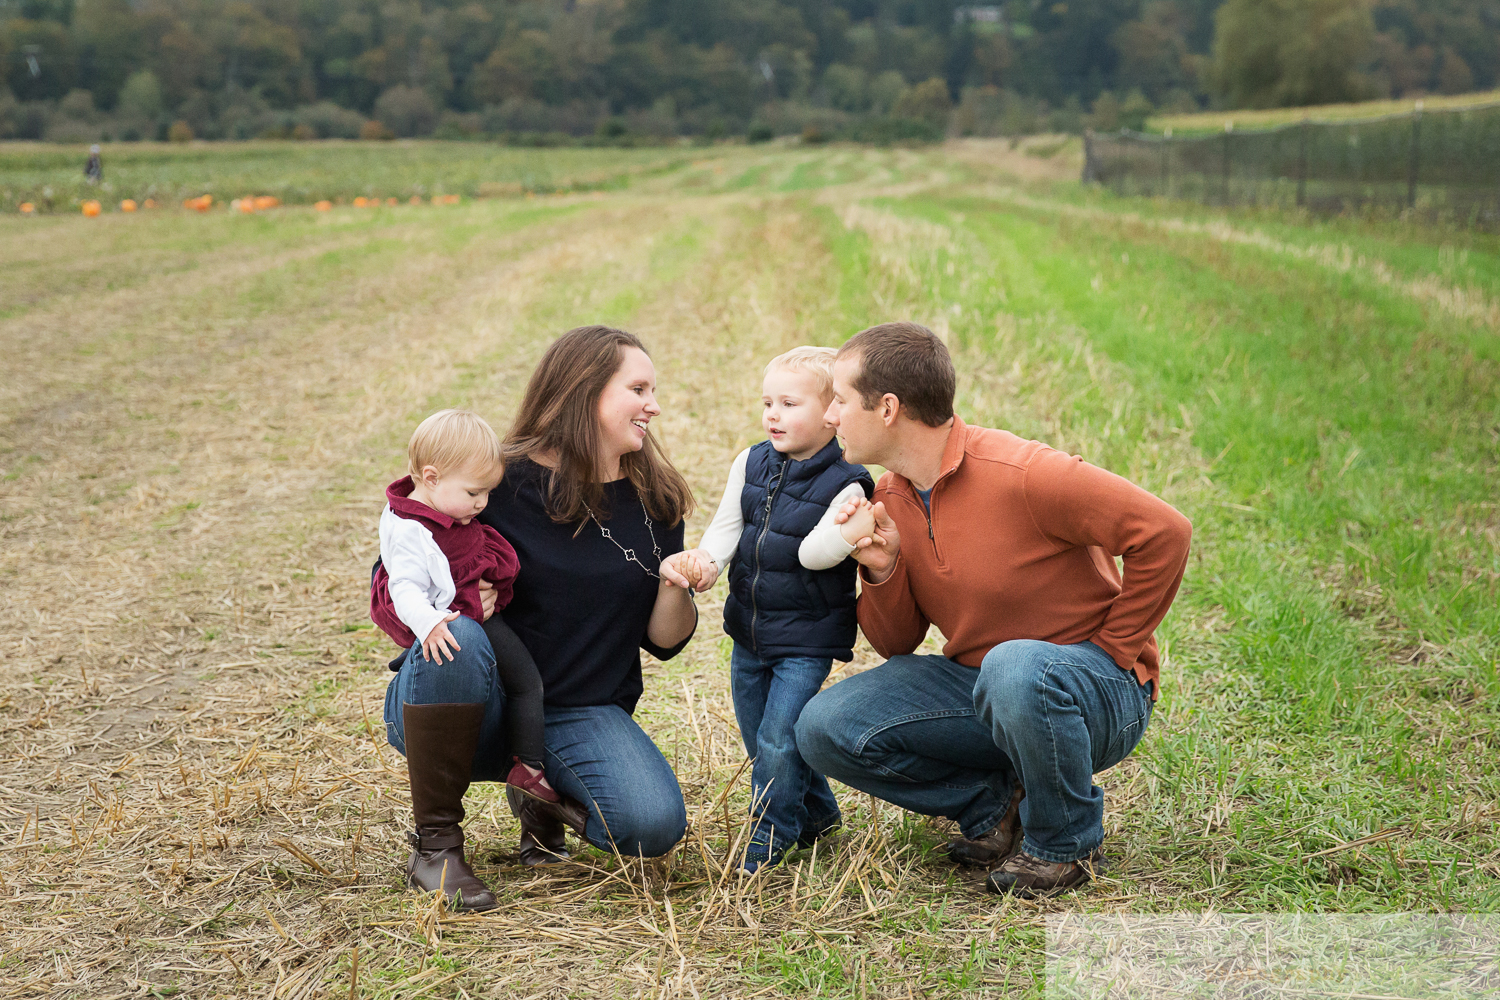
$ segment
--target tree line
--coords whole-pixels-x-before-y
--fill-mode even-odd
[[[537,139],[590,136],[616,140],[796,133],[871,139],[934,138],[946,133],[987,134],[1137,125],[1156,110],[1283,106],[1494,87],[1500,70],[1500,0],[1011,0],[978,5],[945,0],[0,0],[0,138],[94,139],[510,135]]]

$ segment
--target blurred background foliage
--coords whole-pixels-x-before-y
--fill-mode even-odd
[[[211,138],[346,138],[502,136],[522,143],[657,142],[680,136],[844,138],[887,141],[1135,126],[1151,114],[1216,108],[1285,106],[1490,88],[1500,72],[1500,0],[1013,0],[979,5],[942,0],[0,0],[0,137],[69,141]]]

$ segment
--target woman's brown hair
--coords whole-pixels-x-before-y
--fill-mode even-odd
[[[598,405],[604,389],[620,368],[626,348],[646,349],[636,336],[621,330],[596,325],[576,328],[559,337],[547,350],[530,378],[519,412],[502,446],[507,462],[522,457],[534,460],[541,452],[555,457],[556,465],[548,479],[548,513],[558,523],[582,522],[588,515],[586,506],[606,520],[609,516],[604,486],[597,481],[599,440]],[[642,449],[621,456],[620,471],[634,485],[647,513],[656,520],[675,527],[695,506],[691,490],[648,429]]]

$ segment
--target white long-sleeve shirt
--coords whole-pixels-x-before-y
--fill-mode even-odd
[[[721,572],[727,571],[736,552],[745,524],[741,505],[749,448],[738,454],[733,462],[721,501],[699,544],[720,568]],[[851,483],[834,498],[813,529],[799,545],[798,555],[801,565],[810,570],[822,570],[834,567],[853,552],[856,546],[845,541],[834,518],[843,503],[865,497],[863,487],[858,483]]]
[[[380,555],[389,578],[389,591],[395,613],[420,641],[424,641],[432,629],[450,614],[456,591],[448,560],[426,526],[416,520],[399,516],[387,504],[379,521]]]

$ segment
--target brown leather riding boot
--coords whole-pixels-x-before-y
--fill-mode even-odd
[[[512,814],[518,818],[521,828],[520,859],[523,864],[533,866],[560,863],[570,859],[563,822],[554,815],[544,815],[539,802],[523,794],[515,788],[506,786],[506,799]]]
[[[971,867],[990,868],[1010,858],[1020,851],[1024,832],[1019,818],[1019,806],[1025,795],[1024,789],[1018,784],[1013,791],[1009,806],[996,827],[977,839],[956,838],[947,845],[949,856],[956,863]]]
[[[484,714],[484,704],[442,704],[416,705],[407,703],[402,707],[408,769],[416,831],[408,836],[413,849],[407,864],[408,885],[424,891],[443,890],[452,911],[480,911],[496,907],[496,897],[474,872],[464,856],[464,835],[460,824],[465,816],[461,800],[470,783],[471,767]]]

